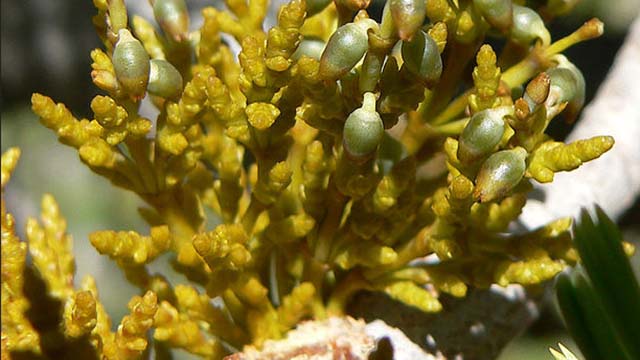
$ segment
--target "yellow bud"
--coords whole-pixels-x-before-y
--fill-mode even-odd
[[[167,129],[162,129],[158,137],[158,142],[161,149],[165,151],[174,155],[179,155],[183,153],[189,145],[189,143],[185,136],[181,133],[170,133]]]
[[[105,2],[109,5],[108,6],[109,24],[110,22],[111,29],[114,33],[118,33],[122,29],[127,29],[128,18],[126,6],[124,0],[109,0]]]
[[[518,283],[524,285],[530,285],[537,284],[550,279],[563,270],[565,266],[562,261],[555,261],[549,257],[544,250],[537,249],[530,252],[524,260],[518,261],[504,261],[497,267],[495,275],[495,282],[502,286],[506,286],[512,283]]]
[[[17,162],[20,156],[20,149],[15,147],[9,149],[2,154],[1,163],[1,183],[2,189],[7,184],[17,164]]]
[[[90,242],[101,254],[105,254],[114,259],[128,263],[136,264],[136,265],[149,263],[171,247],[171,239],[168,226],[159,226],[151,228],[151,236],[144,236],[132,231],[125,232],[105,231],[100,231],[90,234]]]
[[[283,323],[286,328],[295,326],[298,321],[309,313],[311,309],[311,305],[315,292],[314,286],[308,282],[304,282],[294,288],[290,294],[283,299],[282,304],[278,309],[278,315],[279,321]]]
[[[211,232],[197,234],[193,239],[193,245],[197,253],[205,260],[212,270],[225,269],[238,270],[245,266],[251,259],[251,255],[244,245],[249,239],[240,224],[222,224],[217,226],[215,230]]]
[[[450,5],[448,0],[431,0],[426,2],[426,13],[429,18],[433,22],[438,22],[442,21],[446,22],[455,18],[455,11]]]
[[[277,118],[280,114],[280,110],[274,105],[269,103],[252,103],[246,107],[245,112],[247,116],[248,120],[251,125],[257,129],[261,130],[265,130],[272,126]]]
[[[469,179],[462,175],[458,175],[451,182],[450,186],[449,186],[451,198],[461,200],[468,198],[472,194],[473,188],[473,183]]]
[[[119,86],[115,75],[115,71],[113,65],[109,56],[99,49],[94,49],[91,53],[92,61],[93,59],[91,77],[95,85],[104,90],[110,92],[116,92]]]
[[[78,292],[75,293],[71,301],[68,301],[65,305],[64,311],[65,335],[72,338],[78,338],[90,333],[93,330],[97,323],[96,300],[91,292],[87,290]]]
[[[129,303],[130,315],[125,316],[118,327],[115,339],[116,350],[119,354],[116,358],[138,358],[147,347],[147,333],[153,324],[154,317],[158,309],[157,296],[153,291],[147,291],[143,297],[138,296],[134,296]]]
[[[528,170],[535,179],[541,183],[552,182],[555,172],[564,171],[570,171],[577,168],[585,162],[596,159],[610,149],[614,144],[614,139],[610,136],[599,136],[588,139],[575,141],[569,144],[549,141],[542,144],[533,151]]]
[[[134,33],[141,42],[152,59],[166,59],[164,46],[153,25],[143,18],[139,16],[134,16],[132,22]]]
[[[115,163],[115,153],[111,146],[105,141],[99,138],[93,138],[79,148],[79,152],[81,159],[89,165],[93,167],[102,167],[111,168]]]
[[[128,115],[125,109],[117,105],[112,98],[105,96],[101,96],[97,95],[92,101],[90,106],[96,117],[99,124],[106,128],[119,127],[124,121]]]
[[[292,172],[289,165],[285,160],[274,165],[269,172],[267,178],[261,177],[253,193],[254,196],[266,205],[274,203],[283,190],[290,184],[292,177]]]
[[[442,306],[436,297],[424,288],[418,286],[414,283],[410,281],[399,281],[385,287],[384,290],[389,296],[406,304],[417,308],[427,313],[439,312],[442,308]]]
[[[472,42],[479,34],[479,27],[477,21],[477,17],[472,16],[471,12],[467,10],[463,10],[458,17],[456,27],[455,36],[458,41],[464,44],[468,44]]]
[[[360,242],[355,244],[354,244],[348,248],[338,256],[336,257],[335,261],[342,269],[349,269],[357,265],[363,265],[367,267],[377,267],[394,263],[398,259],[398,255],[391,247],[376,244],[372,244],[365,242]]]
[[[428,34],[436,43],[438,47],[438,51],[441,55],[445,47],[447,42],[448,32],[447,25],[443,22],[437,22],[428,30]]]
[[[275,243],[285,243],[295,241],[295,240],[305,236],[312,230],[315,225],[315,221],[314,218],[306,214],[290,215],[284,219],[279,221],[271,222],[265,231],[267,236]]]

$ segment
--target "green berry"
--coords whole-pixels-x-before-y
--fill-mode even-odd
[[[175,41],[182,41],[188,39],[189,21],[188,9],[184,0],[155,0],[153,4],[153,11],[156,19],[165,33]]]
[[[182,93],[183,80],[181,75],[177,69],[169,62],[161,59],[152,59],[150,62],[150,67],[149,82],[147,88],[148,92],[154,95],[166,98],[176,98]]]
[[[551,79],[551,92],[555,98],[557,98],[556,102],[568,102],[565,111],[566,116],[569,121],[573,121],[583,106],[585,101],[585,80],[581,71],[563,55],[555,55],[554,60],[558,62],[558,66],[547,71]]]
[[[357,158],[367,157],[376,150],[382,139],[384,132],[384,126],[381,117],[375,110],[375,95],[372,93],[365,93],[362,107],[357,109],[350,114],[345,123],[343,131],[343,142],[345,149],[350,156]]]
[[[341,77],[351,70],[363,57],[368,48],[368,37],[367,30],[375,26],[375,21],[368,19],[364,19],[354,23],[349,23],[342,26],[336,30],[329,40],[321,56],[319,74],[324,79],[335,80]]]
[[[430,85],[436,82],[440,77],[443,66],[436,42],[426,33],[420,30],[413,37],[410,41],[403,41],[401,51],[404,62],[404,66],[423,83]]]
[[[511,27],[513,20],[513,8],[512,0],[474,0],[473,2],[475,6],[488,23],[494,27],[502,31],[506,31]]]
[[[302,40],[299,44],[296,50],[292,55],[292,60],[298,60],[302,57],[305,56],[313,59],[320,60],[321,57],[326,44],[320,39],[307,37]]]
[[[550,33],[546,28],[543,21],[537,12],[527,7],[517,5],[513,4],[513,22],[509,37],[514,41],[523,45],[529,45],[533,40],[540,39],[544,45],[548,45],[550,42]]]
[[[112,61],[117,79],[127,93],[131,94],[134,98],[140,98],[144,97],[149,77],[150,68],[149,57],[146,51],[140,42],[132,36],[128,30],[123,29],[119,31],[119,36],[113,52]]]
[[[424,21],[426,13],[426,2],[423,0],[389,0],[389,7],[393,21],[398,33],[398,37],[403,40],[409,40],[419,31]]]
[[[484,162],[476,178],[476,187],[474,191],[474,197],[481,202],[486,202],[496,200],[505,196],[520,182],[524,175],[526,168],[525,160],[527,156],[527,152],[524,148],[518,147],[511,150],[505,150],[494,153]]]
[[[467,124],[459,138],[459,144],[457,153],[459,160],[465,163],[469,163],[479,159],[491,153],[500,142],[504,133],[505,127],[504,116],[513,112],[512,107],[499,107],[501,108],[488,109],[475,113]]]

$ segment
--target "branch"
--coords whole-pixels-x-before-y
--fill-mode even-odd
[[[529,199],[520,218],[521,223],[528,228],[536,228],[556,219],[569,216],[576,217],[582,207],[590,208],[594,203],[598,203],[613,220],[617,219],[631,206],[640,193],[640,105],[640,60],[640,16],[632,25],[626,40],[618,54],[610,72],[590,105],[586,107],[579,122],[568,138],[567,142],[588,138],[598,135],[612,135],[616,142],[613,148],[596,161],[590,162],[569,173],[558,173],[552,183],[536,186],[543,193],[543,200]]]

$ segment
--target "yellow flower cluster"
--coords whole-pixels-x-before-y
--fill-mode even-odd
[[[71,238],[66,232],[66,222],[59,212],[58,206],[51,195],[44,195],[42,203],[42,224],[33,218],[28,220],[26,232],[28,242],[21,242],[15,233],[13,216],[5,211],[4,188],[17,162],[20,153],[17,148],[8,150],[2,157],[2,285],[2,356],[9,358],[14,353],[29,353],[39,355],[70,357],[75,356],[86,358],[100,354],[106,359],[122,359],[137,358],[147,347],[146,333],[153,323],[157,308],[155,292],[150,291],[142,298],[136,297],[128,304],[132,314],[123,318],[116,333],[111,332],[110,319],[99,300],[95,282],[91,276],[84,278],[79,289],[73,287],[75,264],[71,247]],[[33,277],[35,271],[44,284],[45,289],[39,288]],[[26,265],[27,249],[32,260],[31,264]],[[35,310],[39,315],[28,315]],[[46,297],[54,302],[47,303]]]
[[[20,241],[15,232],[15,221],[13,216],[6,212],[4,197],[4,189],[10,178],[20,155],[19,149],[11,148],[2,155],[1,164],[2,201],[0,214],[1,230],[1,242],[2,256],[1,260],[2,282],[1,294],[2,322],[2,332],[1,336],[3,357],[11,351],[31,351],[37,354],[41,354],[40,337],[27,318],[25,313],[30,307],[29,301],[24,294],[24,274],[27,251],[27,244]]]
[[[381,21],[369,18],[367,1],[292,0],[278,11],[276,26],[264,32],[267,0],[225,0],[227,11],[205,7],[203,27],[190,32],[185,0],[151,0],[160,31],[142,17],[129,18],[123,0],[93,0],[98,12],[93,21],[105,49],[94,49],[91,77],[104,93],[91,100],[94,119],[76,119],[65,106],[37,93],[32,96],[33,110],[63,143],[76,148],[83,163],[115,185],[138,195],[147,205],[139,211],[150,227],[149,236],[130,231],[97,231],[88,239],[97,250],[115,260],[130,281],[141,289],[114,333],[92,278],[85,278],[78,289],[73,287],[74,263],[65,221],[51,195],[43,197],[41,222],[28,220],[26,243],[15,237],[13,217],[2,208],[2,355],[23,352],[48,355],[87,351],[106,359],[133,359],[154,349],[157,355],[176,347],[207,358],[220,358],[243,346],[281,337],[301,320],[342,314],[352,295],[361,290],[383,291],[393,298],[427,312],[441,311],[440,292],[463,298],[468,288],[517,283],[535,287],[579,259],[571,246],[570,219],[561,219],[531,233],[508,234],[509,224],[519,217],[532,181],[550,182],[555,172],[571,170],[611,149],[613,139],[605,136],[566,144],[552,141],[543,131],[560,112],[572,119],[584,101],[584,80],[580,71],[559,53],[569,46],[602,34],[602,24],[594,19],[566,38],[554,42],[537,12],[509,1],[390,0],[385,6]],[[46,296],[59,305],[48,313],[59,318],[57,328],[36,332],[38,306],[24,274],[42,279]],[[150,274],[147,265],[166,252],[173,255],[174,264],[193,284],[172,284],[161,274]],[[2,156],[2,187],[6,184],[19,156],[14,148]],[[484,40],[488,34],[506,37],[507,45],[499,57]],[[144,119],[138,111],[144,96],[160,111],[156,119]],[[237,62],[229,44],[234,41],[242,46]],[[545,9],[548,19],[561,11],[550,4]],[[473,78],[473,84],[460,92],[466,78]],[[207,219],[205,207],[217,216]],[[27,247],[32,261],[26,266]]]

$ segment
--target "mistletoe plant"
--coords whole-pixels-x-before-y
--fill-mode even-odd
[[[561,52],[571,45],[602,35],[603,24],[594,18],[569,35],[553,41],[544,23],[568,11],[575,1],[533,1],[528,7],[516,0],[388,0],[379,21],[369,17],[367,0],[292,0],[279,9],[276,25],[265,32],[263,24],[270,3],[264,0],[225,0],[226,10],[204,7],[202,27],[192,30],[185,0],[150,0],[158,28],[142,17],[128,15],[124,0],[93,0],[97,13],[92,19],[104,48],[91,51],[93,83],[104,93],[91,100],[93,119],[78,119],[66,107],[39,93],[32,96],[32,107],[42,124],[55,132],[61,143],[77,149],[81,161],[115,186],[134,193],[147,204],[138,211],[149,226],[148,232],[98,230],[88,238],[98,252],[112,258],[141,293],[129,302],[131,313],[122,319],[114,332],[90,275],[74,286],[74,260],[65,221],[52,195],[43,197],[41,221],[28,220],[25,243],[16,236],[13,219],[2,202],[2,351],[3,357],[36,356],[129,359],[151,352],[163,359],[174,347],[208,358],[220,358],[249,344],[259,347],[268,339],[278,339],[303,320],[341,316],[352,295],[361,290],[379,291],[428,313],[442,311],[439,293],[464,297],[469,287],[486,288],[493,284],[536,287],[579,260],[569,234],[571,219],[561,219],[528,233],[510,234],[508,225],[518,218],[534,182],[551,182],[556,172],[572,170],[606,152],[614,143],[613,137],[600,136],[567,144],[553,140],[543,132],[552,120],[562,114],[571,122],[584,102],[585,80],[580,72]],[[187,276],[188,283],[171,283],[164,274],[150,272],[147,265],[168,252],[175,270]],[[3,190],[18,159],[19,149],[9,149],[2,157]],[[143,99],[158,108],[158,115],[147,119],[138,112]],[[498,56],[488,39],[503,46]],[[235,58],[232,43],[242,48]],[[413,261],[428,256],[438,261]],[[216,215],[207,219],[205,207]]]

